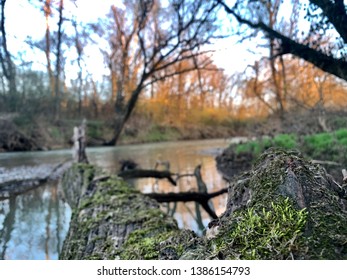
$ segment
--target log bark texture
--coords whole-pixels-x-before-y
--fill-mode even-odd
[[[239,176],[229,188],[226,210],[222,216],[210,222],[206,235],[199,237],[189,230],[180,230],[174,220],[160,211],[157,202],[137,191],[117,177],[101,180],[93,180],[95,169],[89,165],[77,165],[67,172],[62,185],[66,197],[73,209],[73,213],[69,232],[60,255],[60,259],[278,259],[347,259],[347,194],[345,189],[334,182],[324,169],[303,158],[299,153],[279,150],[269,150],[256,162],[252,170]]]
[[[195,234],[189,230],[182,231],[178,229],[177,222],[171,217],[163,213],[159,208],[159,204],[154,200],[142,194],[118,177],[98,177],[102,179],[93,179],[97,173],[93,166],[85,164],[75,165],[66,173],[62,182],[62,187],[65,198],[73,209],[69,232],[64,243],[59,259],[142,259],[165,258],[178,258],[177,253],[167,250],[165,245],[160,243],[170,238],[179,240],[194,238]]]

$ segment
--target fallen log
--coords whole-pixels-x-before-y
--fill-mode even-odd
[[[299,153],[268,149],[255,164],[253,170],[238,177],[228,190],[228,199],[225,213],[211,222],[205,236],[198,237],[193,231],[179,229],[175,220],[161,211],[156,201],[140,193],[116,176],[103,180],[92,180],[97,173],[95,168],[89,165],[74,165],[65,175],[62,184],[66,199],[73,209],[69,232],[64,243],[59,259],[347,259],[347,193],[345,189],[334,182],[324,169],[305,160]]]
[[[159,208],[159,204],[154,200],[144,195],[118,177],[110,177],[100,176],[95,167],[85,164],[75,164],[71,169],[67,171],[62,181],[62,191],[66,200],[73,209],[69,231],[60,254],[59,259],[139,259],[178,258],[178,254],[172,252],[170,244],[166,245],[161,242],[171,238],[174,243],[175,239],[178,245],[183,240],[195,239],[196,235],[188,230],[179,230],[176,221],[171,217],[163,213]],[[162,250],[157,250],[160,245]]]

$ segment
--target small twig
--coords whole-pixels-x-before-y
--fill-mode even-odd
[[[310,161],[314,164],[329,165],[337,166],[341,166],[341,164],[333,161],[329,161],[315,160]]]
[[[145,178],[151,177],[154,178],[162,179],[166,178],[172,185],[176,186],[177,184],[175,180],[170,176],[174,175],[171,172],[167,171],[150,170],[140,169],[134,169],[132,170],[128,170],[120,172],[118,175],[124,179],[128,179]]]
[[[180,174],[176,173],[175,176],[176,174],[176,181],[184,177],[193,177],[196,175],[192,174],[188,174],[190,173],[184,174]]]
[[[103,182],[109,179],[111,177],[108,175],[103,175],[105,176],[100,176],[93,179],[91,183],[92,184],[98,183],[99,182]]]

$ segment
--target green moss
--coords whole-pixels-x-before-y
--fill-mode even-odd
[[[146,227],[145,229],[141,229],[133,231],[129,236],[126,241],[122,248],[122,251],[120,255],[121,259],[134,260],[143,259],[147,260],[152,259],[158,259],[159,255],[159,247],[160,243],[175,235],[175,231],[164,231],[158,227]]]
[[[161,211],[158,204],[154,201],[142,194],[132,186],[128,184],[122,179],[116,176],[110,177],[105,182],[91,183],[93,177],[88,165],[77,165],[73,167],[75,173],[80,174],[79,176],[84,179],[83,184],[86,184],[86,192],[80,199],[76,210],[73,211],[72,220],[70,229],[72,236],[69,242],[69,256],[62,255],[63,258],[83,259],[86,257],[89,259],[102,259],[129,258],[134,255],[142,259],[154,258],[153,253],[157,243],[165,239],[173,231],[177,231],[178,227],[176,221]],[[113,228],[124,229],[124,234],[129,231],[130,233],[126,241],[127,246],[123,246],[121,250],[115,246],[114,236],[106,233]],[[90,248],[99,248],[91,251],[94,253],[85,255],[84,249],[87,245]],[[139,243],[134,247],[134,239],[144,241]],[[144,247],[140,250],[139,245]],[[140,227],[142,231],[136,230]],[[140,251],[143,255],[139,255]]]
[[[324,170],[317,165],[313,165],[304,159],[298,152],[274,149],[270,149],[255,162],[252,172],[243,174],[238,183],[234,185],[228,199],[237,204],[244,201],[242,205],[234,206],[222,218],[220,232],[216,239],[210,241],[210,247],[214,255],[220,258],[245,259],[336,259],[347,258],[347,218],[342,199],[338,196]]]
[[[303,232],[307,219],[307,212],[305,209],[299,210],[295,209],[289,198],[279,198],[276,202],[272,202],[270,207],[253,207],[237,212],[227,225],[222,229],[219,237],[212,241],[216,251],[228,259],[289,259],[299,251],[303,249]]]
[[[86,193],[80,199],[78,211],[74,210],[69,234],[70,239],[64,251],[69,253],[62,258],[87,259],[290,259],[347,259],[347,218],[342,200],[336,194],[324,170],[317,165],[313,165],[302,157],[298,152],[281,149],[270,149],[255,162],[253,171],[241,175],[229,193],[227,211],[218,221],[218,232],[216,236],[198,238],[191,231],[178,229],[176,221],[161,211],[156,202],[141,194],[118,177],[112,177],[104,182],[99,182],[97,186],[89,185]],[[75,165],[77,171],[89,172],[89,165]],[[126,238],[116,235],[111,231],[121,228]],[[92,179],[89,174],[86,179]],[[119,238],[124,243],[118,243]],[[82,178],[86,175],[79,173]]]

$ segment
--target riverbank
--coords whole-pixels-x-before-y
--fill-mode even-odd
[[[25,151],[52,150],[70,148],[72,143],[71,139],[74,126],[79,125],[81,121],[76,119],[66,119],[55,122],[40,118],[31,119],[24,116],[15,115],[0,116],[0,152],[17,151]],[[186,124],[180,126],[172,124],[157,124],[150,121],[138,118],[133,118],[127,123],[119,140],[118,144],[122,145],[185,140],[195,140],[228,138],[243,134],[244,125],[237,122],[231,122],[227,124],[211,125]],[[87,120],[87,145],[91,147],[104,146],[107,141],[112,138],[113,128],[109,122],[101,120]]]
[[[236,136],[259,137],[266,135],[270,137],[274,137],[279,134],[311,135],[326,130],[332,131],[347,127],[347,112],[326,112],[323,121],[319,113],[306,111],[299,113],[290,112],[281,117],[277,116],[270,116],[264,119],[256,119],[238,120],[234,119],[218,121],[213,119],[193,123],[156,122],[152,119],[136,114],[129,119],[122,132],[118,144],[122,145],[127,144],[154,143],[158,142],[188,140],[215,139],[228,139]],[[62,119],[58,121],[50,120],[41,116],[35,118],[17,114],[0,114],[0,152],[15,151],[57,150],[71,147],[71,140],[73,128],[81,123],[81,119]],[[88,119],[87,124],[87,147],[104,146],[113,136],[113,129],[112,124],[109,120],[95,119]]]
[[[231,179],[244,171],[251,169],[252,165],[263,152],[273,147],[289,151],[294,150],[298,151],[305,157],[309,159],[314,163],[321,164],[334,179],[341,183],[343,179],[341,170],[347,168],[347,129],[338,129],[338,130],[307,135],[287,134],[279,134],[273,137],[263,137],[242,143],[232,144],[219,155],[216,159],[218,169],[223,173],[225,178]]]

